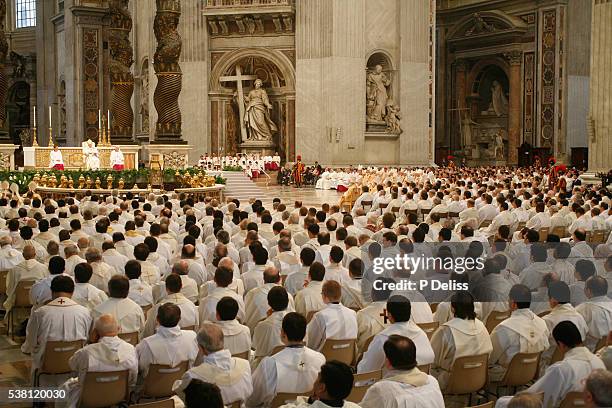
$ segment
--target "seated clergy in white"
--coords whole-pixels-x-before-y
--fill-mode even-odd
[[[239,269],[232,259],[228,257],[219,258],[215,257],[209,266],[212,271],[211,278],[213,279],[206,282],[199,287],[199,299],[207,296],[218,287],[214,280],[214,273],[218,267],[222,266],[234,271],[234,275],[230,284],[227,288],[232,290],[242,297],[244,294],[244,286],[243,281],[239,278],[236,277],[240,275]]]
[[[357,367],[357,372],[362,373],[374,371],[381,369],[386,372],[385,361],[385,356],[383,347],[388,338],[392,335],[399,335],[411,339],[416,346],[416,359],[419,366],[430,364],[434,362],[434,353],[425,332],[416,325],[411,319],[411,303],[406,297],[399,295],[394,295],[389,298],[386,305],[387,318],[391,324],[375,336]]]
[[[64,248],[65,262],[65,272],[70,275],[74,276],[74,270],[76,265],[87,261],[79,256],[79,248],[75,245],[69,245]]]
[[[244,285],[245,293],[247,293],[251,290],[264,284],[263,277],[263,272],[268,263],[268,252],[262,245],[256,242],[250,245],[249,248],[253,257],[254,263],[249,268],[249,269],[242,274],[241,279]]]
[[[144,314],[141,307],[132,300],[128,298],[129,290],[129,281],[127,277],[120,275],[115,275],[108,281],[108,288],[109,298],[92,310],[92,317],[95,319],[104,314],[110,314],[116,319],[120,327],[120,333],[132,333],[136,332],[141,333],[144,328],[145,322]]]
[[[392,335],[384,342],[385,363],[386,373],[383,379],[372,385],[367,391],[363,399],[359,404],[363,408],[397,408],[401,407],[422,408],[445,408],[444,400],[437,380],[432,376],[420,371],[417,367],[417,349],[413,341],[406,337],[398,335]]]
[[[22,352],[32,355],[32,372],[41,367],[47,341],[74,341],[81,340],[85,343],[88,337],[92,321],[89,310],[71,299],[74,292],[74,283],[70,277],[59,275],[54,278],[51,283],[52,299],[49,303],[33,311],[29,319],[26,330],[26,339],[21,348]]]
[[[433,367],[433,375],[437,377],[443,391],[446,386],[449,373],[456,359],[460,357],[484,354],[489,354],[492,350],[492,344],[487,330],[484,324],[476,318],[473,296],[468,291],[457,291],[451,298],[451,307],[454,318],[443,324],[439,328],[432,336],[431,343],[435,356]]]
[[[516,284],[512,287],[509,293],[509,306],[512,313],[510,317],[499,323],[491,333],[491,340],[493,348],[489,361],[489,379],[493,382],[501,381],[513,357],[519,353],[536,353],[546,351],[549,346],[549,331],[544,320],[537,316],[529,309],[531,302],[531,293],[525,285]]]
[[[363,298],[361,285],[362,281],[363,265],[361,259],[355,258],[348,264],[349,280],[342,283],[342,304],[352,309],[356,309],[360,310],[364,308],[365,302]]]
[[[224,297],[227,296],[234,298],[239,305],[238,320],[244,321],[245,315],[245,308],[243,298],[234,291],[229,288],[230,285],[233,279],[233,270],[223,266],[219,266],[215,272],[214,280],[217,286],[216,288],[205,297],[200,300],[198,308],[199,310],[199,318],[200,322],[209,321],[216,321],[216,305],[219,300]]]
[[[136,347],[139,363],[139,375],[142,380],[147,376],[149,368],[151,364],[167,365],[173,367],[175,367],[184,361],[188,361],[188,368],[192,367],[198,355],[198,349],[196,339],[196,333],[191,330],[181,330],[178,324],[181,318],[181,309],[177,306],[171,303],[165,303],[158,308],[156,317],[157,323],[156,334],[143,339]]]
[[[49,274],[45,274],[44,278],[36,282],[32,287],[30,291],[30,300],[33,305],[33,310],[43,305],[52,298],[51,283],[54,278],[59,275],[67,276],[71,279],[73,278],[65,273],[65,260],[59,256],[54,256],[49,261],[48,268]],[[24,257],[26,254],[24,251]]]
[[[216,314],[217,323],[223,331],[225,348],[233,355],[247,352],[247,360],[251,347],[251,337],[249,328],[236,320],[239,309],[238,304],[234,298],[230,297],[222,297],[216,305]]]
[[[108,282],[112,276],[116,274],[115,269],[107,264],[103,261],[101,251],[96,248],[89,247],[85,253],[86,262],[92,266],[93,274],[90,283],[99,289],[106,291]]]
[[[17,265],[24,260],[22,253],[11,246],[12,242],[12,238],[7,235],[0,237],[0,270],[9,270]],[[36,250],[32,247],[34,250],[34,258],[36,254]]]
[[[575,268],[574,275],[575,279],[574,283],[570,284],[569,283],[571,304],[575,307],[588,300],[585,291],[585,286],[587,279],[598,274],[594,264],[591,260],[581,259],[575,263]]]
[[[150,252],[148,245],[144,243],[138,244],[134,247],[134,256],[135,260],[141,264],[141,280],[149,285],[153,285],[158,283],[161,275],[158,267],[146,258],[150,257],[149,256]]]
[[[313,262],[308,271],[307,284],[306,282],[304,288],[298,291],[295,296],[295,308],[297,312],[307,317],[308,313],[313,312],[317,312],[325,307],[321,294],[325,272],[325,268],[320,262]]]
[[[75,289],[72,299],[81,305],[86,307],[90,310],[92,310],[101,303],[108,299],[108,297],[105,292],[88,283],[93,273],[93,271],[90,264],[85,263],[81,263],[76,265],[74,269]]]
[[[189,263],[184,260],[179,260],[173,264],[171,273],[179,276],[182,282],[181,293],[188,299],[195,303],[199,298],[199,289],[196,281],[188,275],[189,271]],[[165,284],[165,280],[163,280],[153,287],[153,297],[156,302],[167,295]]]
[[[283,319],[288,312],[289,296],[287,292],[283,287],[275,286],[267,293],[267,301],[269,308],[267,312],[267,317],[259,322],[254,329],[252,341],[255,352],[252,367],[256,368],[261,360],[265,357],[271,355],[275,347],[282,346],[281,337],[281,328]]]
[[[576,311],[583,317],[588,327],[588,332],[585,342],[585,346],[594,352],[597,344],[602,338],[607,337],[612,330],[612,300],[607,296],[608,288],[608,283],[606,279],[600,276],[592,276],[586,282],[585,292],[588,300],[576,307]]]
[[[270,266],[265,268],[263,274],[264,284],[249,291],[245,297],[245,308],[246,312],[245,323],[252,331],[255,327],[262,319],[266,317],[268,309],[267,295],[272,288],[280,285],[281,281],[281,277],[276,267]],[[289,311],[294,311],[293,297],[289,295]]]
[[[605,407],[612,406],[612,372],[606,370],[598,369],[591,372],[591,374],[586,378],[584,388],[584,395],[587,408]]]
[[[91,343],[75,353],[69,360],[69,364],[73,371],[78,372],[78,378],[72,378],[65,382],[61,388],[67,391],[67,400],[63,401],[60,406],[73,407],[77,406],[81,395],[81,386],[84,382],[88,372],[104,372],[128,370],[128,389],[132,390],[136,384],[138,371],[138,358],[133,346],[118,337],[119,329],[119,324],[113,316],[104,313],[95,322],[91,337]]]
[[[296,296],[297,292],[303,289],[305,281],[307,281],[310,267],[315,260],[315,251],[311,248],[303,248],[300,252],[300,268],[284,278],[284,286],[289,294]]]
[[[338,246],[333,246],[330,251],[328,259],[329,265],[326,266],[326,271],[324,281],[333,280],[338,281],[341,285],[346,282],[350,281],[349,270],[342,265],[342,260],[344,256],[344,251]]]
[[[543,375],[525,391],[529,393],[544,393],[543,407],[558,407],[569,391],[582,391],[585,380],[594,369],[605,369],[605,365],[600,358],[590,352],[582,343],[582,336],[575,324],[570,321],[561,321],[551,332],[557,346],[564,355],[563,360],[555,363],[548,367]],[[511,397],[502,397],[496,402],[496,407],[507,407]]]
[[[172,303],[178,306],[181,310],[181,318],[179,325],[183,330],[188,328],[195,329],[199,328],[199,317],[197,308],[193,302],[180,293],[182,282],[180,276],[175,274],[171,274],[166,279],[166,287],[167,295],[151,308],[148,312],[146,318],[146,323],[142,335],[143,338],[147,337],[154,334],[156,323],[157,309],[162,305],[166,303]]]
[[[569,320],[577,327],[581,334],[583,342],[585,340],[588,332],[588,327],[584,319],[574,308],[570,303],[570,291],[568,286],[565,282],[557,281],[552,281],[548,287],[548,295],[549,305],[551,309],[550,313],[544,316],[543,319],[546,323],[550,334],[549,341],[550,346],[548,350],[543,353],[541,364],[544,368],[547,366],[555,350],[556,346],[552,333],[553,329],[559,322]]]
[[[352,390],[354,379],[351,367],[343,363],[336,361],[331,361],[325,363],[322,367],[315,381],[311,395],[309,397],[303,396],[298,397],[295,402],[282,405],[281,408],[329,408],[333,407],[344,408],[360,408],[357,404],[346,400]]]
[[[124,273],[124,267],[127,261],[129,260],[128,257],[120,253],[116,250],[113,242],[104,242],[102,246],[102,258],[103,262],[115,269],[115,273]]]
[[[387,286],[376,285],[380,290],[371,290],[371,296],[372,302],[357,312],[358,334],[357,348],[360,355],[366,351],[365,347],[367,342],[388,326],[388,317],[386,305],[391,293]],[[377,278],[382,282],[393,282],[393,280],[386,278]]]
[[[35,281],[43,279],[47,276],[47,267],[36,260],[36,254],[35,249],[29,245],[23,249],[23,260],[15,266],[9,270],[6,276],[6,295],[7,297],[3,305],[7,315],[14,305],[15,299],[15,292],[20,281]],[[0,239],[10,241],[10,237],[6,236]]]
[[[306,317],[292,311],[283,317],[280,338],[285,348],[272,356],[264,357],[258,367],[253,374],[253,393],[246,402],[247,407],[268,406],[277,393],[310,393],[321,367],[325,362],[325,356],[318,352],[304,346],[304,338],[306,334]]]
[[[546,247],[541,243],[537,242],[530,245],[530,261],[529,265],[519,273],[520,283],[526,285],[533,291],[537,290],[543,277],[547,274],[553,271],[551,267],[547,262],[547,255]]]
[[[140,279],[141,275],[141,264],[134,260],[130,260],[125,265],[125,275],[129,280],[130,290],[129,288],[128,298],[132,300],[140,306],[148,306],[154,304],[151,286]]]
[[[192,368],[185,373],[181,380],[176,381],[173,388],[176,394],[182,398],[184,394],[183,390],[187,387],[192,379],[197,379],[207,382],[215,383],[221,390],[224,405],[229,405],[237,401],[244,401],[253,393],[251,371],[248,360],[232,357],[229,351],[224,348],[224,337],[221,328],[213,323],[204,323],[197,334],[197,340],[200,353],[203,357],[202,363]]]
[[[340,303],[341,297],[341,286],[337,281],[332,280],[324,282],[321,294],[325,307],[316,313],[308,324],[307,337],[307,343],[308,347],[314,350],[320,351],[327,339],[334,340],[357,340],[358,330],[356,316],[356,312],[346,307]]]

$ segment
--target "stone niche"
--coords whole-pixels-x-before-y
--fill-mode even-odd
[[[390,56],[385,51],[376,51],[367,59],[366,74],[366,135],[370,136],[397,137],[402,132],[399,124],[399,87],[397,81],[397,74],[395,70]]]

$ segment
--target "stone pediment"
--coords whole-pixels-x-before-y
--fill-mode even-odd
[[[522,19],[507,14],[502,11],[496,10],[477,12],[466,16],[462,18],[449,30],[448,37],[448,42],[459,48],[468,44],[472,47],[480,42],[483,45],[517,42],[527,32],[528,26]]]
[[[277,34],[292,34],[294,30],[295,0],[207,0],[204,6],[203,13],[207,19],[210,36],[252,35]]]

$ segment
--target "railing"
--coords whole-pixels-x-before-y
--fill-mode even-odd
[[[234,8],[238,7],[242,8],[253,7],[280,6],[293,6],[295,0],[207,0],[206,4],[206,8],[212,9],[217,8]]]

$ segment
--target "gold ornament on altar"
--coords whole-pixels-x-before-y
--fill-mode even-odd
[[[132,189],[139,189],[138,185],[135,183]]]
[[[85,186],[85,177],[81,174],[78,180],[78,187],[79,189],[83,189]]]
[[[48,181],[47,176],[44,172],[42,176],[40,179],[40,185],[44,187],[46,187]]]
[[[48,187],[53,188],[55,188],[57,183],[57,179],[56,178],[54,175],[51,175],[48,180]]]
[[[121,176],[118,182],[118,187],[119,189],[123,189],[124,187],[125,182],[123,178]]]
[[[86,187],[87,189],[91,189],[93,185],[93,183],[92,179],[88,176],[86,180]]]
[[[70,189],[74,189],[74,181],[71,177],[68,181],[68,186]]]
[[[107,181],[107,189],[112,189],[114,180],[113,176],[109,174],[106,181]]]
[[[192,177],[190,184],[192,188],[196,188],[200,186],[200,180],[197,174]]]
[[[60,187],[63,188],[67,188],[68,184],[68,180],[66,176],[64,175],[63,174],[60,178]]]
[[[38,173],[36,173],[33,178],[33,181],[38,184],[40,183],[40,174]]]
[[[95,184],[96,189],[101,189],[101,181],[99,177],[96,177]]]

